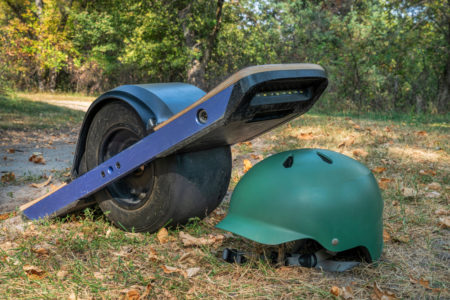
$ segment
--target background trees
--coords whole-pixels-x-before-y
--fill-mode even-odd
[[[320,105],[337,109],[378,110],[395,110],[420,113],[425,112],[441,113],[449,111],[450,61],[450,7],[448,1],[358,0],[323,1],[319,0],[274,1],[239,0],[198,0],[130,1],[108,0],[0,0],[0,87],[17,89],[54,90],[99,93],[120,84],[150,82],[184,81],[193,83],[207,90],[233,72],[245,66],[268,63],[309,62],[322,64],[328,71],[331,81],[327,96]]]

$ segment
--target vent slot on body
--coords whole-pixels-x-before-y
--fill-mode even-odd
[[[265,121],[269,120],[282,118],[292,113],[293,113],[294,110],[292,109],[287,109],[285,110],[273,111],[256,113],[253,118],[246,122],[248,123],[252,122]]]

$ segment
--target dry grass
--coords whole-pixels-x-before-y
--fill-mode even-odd
[[[33,101],[35,101],[46,102],[50,100],[53,101],[77,101],[90,102],[94,101],[96,97],[94,96],[88,96],[81,94],[77,94],[69,93],[71,94],[61,93],[17,93],[18,97]]]
[[[243,174],[243,160],[247,159],[254,163],[271,154],[290,149],[311,147],[324,148],[341,152],[360,160],[370,168],[382,167],[387,169],[374,175],[379,179],[385,178],[383,197],[385,202],[384,223],[388,235],[381,260],[374,264],[364,264],[344,273],[326,273],[315,269],[274,267],[258,261],[239,266],[223,262],[220,258],[223,247],[253,250],[255,245],[237,236],[227,235],[222,245],[194,247],[184,247],[178,235],[180,229],[169,229],[169,241],[161,245],[155,234],[126,233],[114,227],[102,216],[89,210],[79,215],[26,226],[24,230],[16,230],[10,225],[0,233],[0,298],[70,298],[74,299],[115,298],[144,294],[148,286],[150,298],[270,298],[289,299],[294,298],[313,299],[334,298],[330,291],[332,286],[342,287],[349,286],[355,299],[368,299],[374,292],[374,283],[401,298],[450,298],[449,285],[450,234],[448,228],[439,227],[439,219],[449,212],[449,174],[450,164],[448,123],[427,124],[423,123],[407,124],[400,121],[379,121],[319,115],[306,115],[251,142],[233,146],[234,166],[231,188]],[[213,226],[226,214],[227,203],[223,203],[213,214],[201,221],[195,220],[181,230],[198,237],[210,234],[225,234]],[[163,271],[163,265],[184,269],[200,267],[199,274],[187,279],[179,272],[168,274]],[[39,267],[43,273],[31,275],[24,271],[24,265]],[[179,259],[187,254],[187,259]]]

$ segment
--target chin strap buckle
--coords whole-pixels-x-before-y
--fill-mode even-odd
[[[238,251],[237,249],[233,249],[225,248],[223,251],[222,255],[222,259],[229,263],[233,263],[242,264],[246,262],[247,262],[247,258],[244,256],[244,252]]]
[[[342,272],[350,269],[360,264],[358,261],[336,261],[331,259],[335,254],[322,249],[312,254],[288,254],[285,258],[285,266],[297,266],[320,269],[325,271],[336,272]],[[250,257],[268,261],[272,263],[276,262],[278,254],[275,252],[271,253],[270,258],[263,255],[259,256],[252,253],[247,253],[234,249],[224,248],[222,255],[222,259],[229,263],[245,264]]]

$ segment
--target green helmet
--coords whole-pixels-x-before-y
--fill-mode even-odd
[[[378,185],[370,170],[357,161],[339,153],[320,149],[302,149],[279,153],[268,158],[257,164],[244,175],[234,190],[230,203],[228,215],[216,226],[262,244],[275,245],[303,239],[313,239],[330,252],[339,252],[356,248],[365,250],[369,262],[380,257],[383,245],[382,213],[383,203]]]

